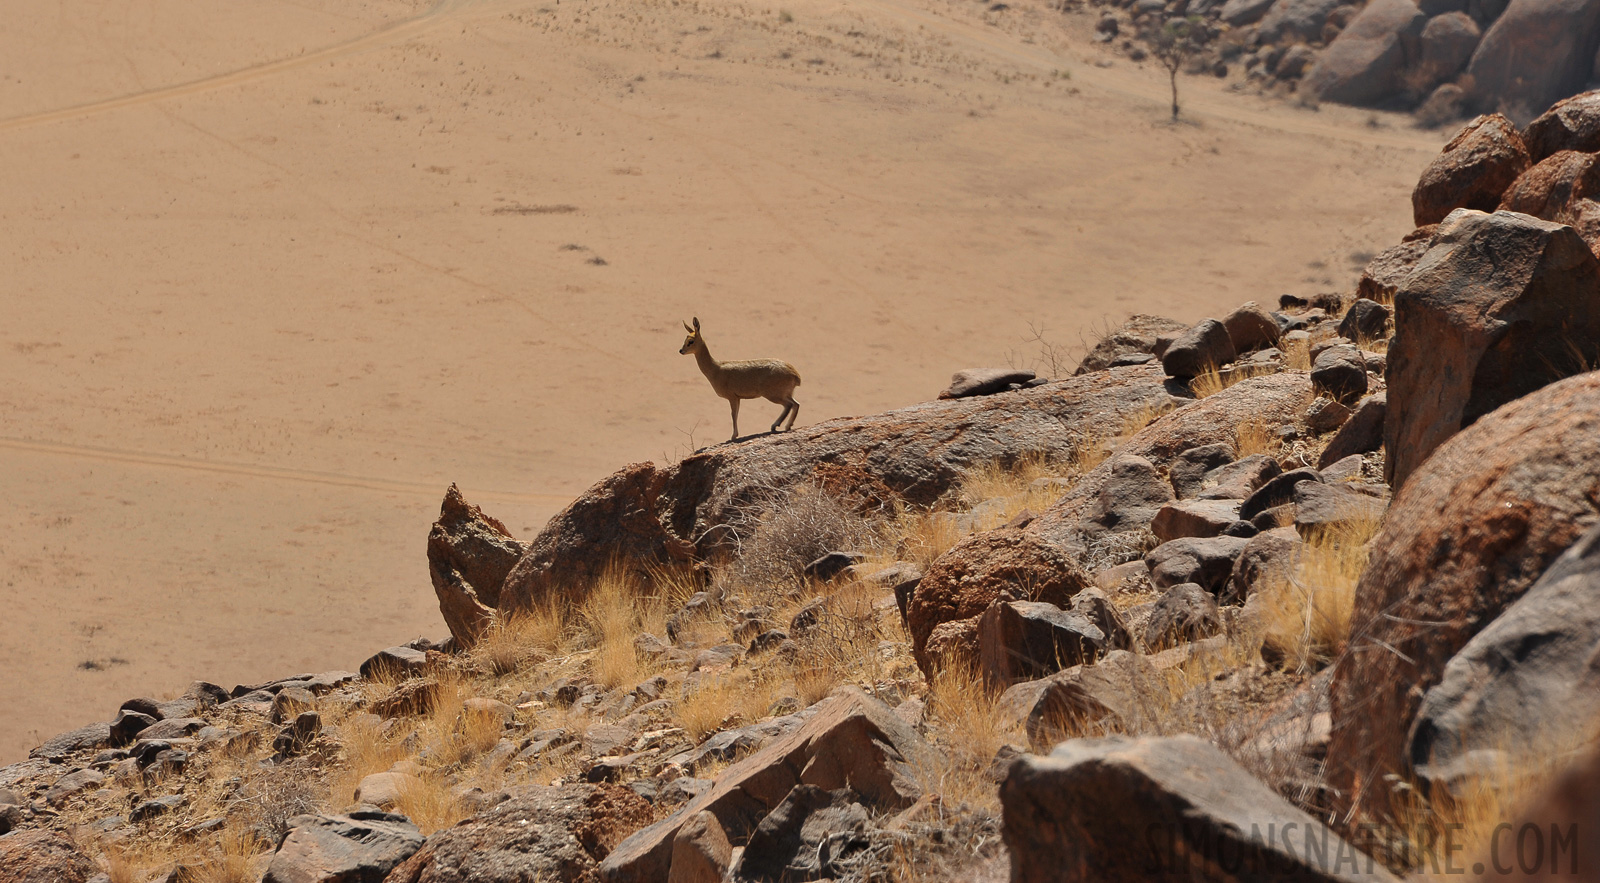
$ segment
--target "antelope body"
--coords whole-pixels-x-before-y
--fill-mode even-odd
[[[694,353],[698,365],[717,395],[729,400],[733,425],[732,441],[738,439],[737,423],[741,399],[763,398],[783,406],[783,410],[770,428],[775,433],[787,417],[786,429],[792,429],[800,407],[793,397],[793,390],[802,383],[798,371],[789,363],[774,359],[763,359],[720,362],[711,356],[701,335],[699,320],[695,317],[693,326],[683,324],[688,334],[679,354]]]

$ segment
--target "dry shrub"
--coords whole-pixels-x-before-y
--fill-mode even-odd
[[[468,815],[461,803],[452,793],[448,779],[437,775],[427,773],[404,781],[399,788],[395,811],[409,818],[425,836],[452,826]]]
[[[1026,737],[1011,726],[997,706],[999,694],[985,685],[973,666],[950,664],[942,667],[932,680],[927,700],[927,718],[930,730],[941,743],[930,768],[916,770],[926,791],[939,794],[946,807],[966,805],[991,810],[998,810],[998,786],[984,777],[999,749],[1008,743],[1026,744]]]
[[[882,546],[880,513],[863,511],[855,502],[829,493],[814,484],[805,483],[788,490],[769,488],[754,495],[753,501],[742,509],[725,529],[736,550],[723,575],[730,585],[794,592],[800,590],[806,581],[803,571],[806,565],[832,551],[867,551]]]
[[[1285,355],[1285,369],[1300,371],[1309,371],[1313,365],[1310,356],[1310,339],[1283,340],[1281,347]]]
[[[550,599],[527,611],[521,611],[500,616],[486,629],[472,649],[470,658],[494,675],[506,675],[560,652],[570,635],[570,610],[560,599]]]
[[[1343,650],[1348,638],[1356,586],[1368,560],[1367,542],[1378,532],[1379,519],[1355,521],[1315,533],[1303,549],[1287,582],[1263,587],[1262,622],[1265,643],[1291,670],[1308,671],[1325,666]]]
[[[647,594],[642,591],[639,581],[618,562],[612,562],[592,586],[579,612],[590,645],[594,651],[590,663],[592,678],[606,689],[632,684],[648,676],[649,668],[639,655],[633,641],[648,623],[664,622],[669,601],[662,594]]]
[[[892,531],[895,539],[894,546],[899,558],[916,564],[924,570],[956,544],[965,536],[958,522],[950,517],[950,513],[918,509],[902,509],[892,522]]]
[[[678,702],[675,711],[676,720],[693,742],[698,743],[704,738],[725,728],[726,723],[736,716],[735,709],[738,703],[739,685],[731,677],[705,679],[698,687]]]
[[[1272,455],[1276,453],[1280,447],[1280,442],[1269,425],[1261,421],[1245,421],[1236,430],[1236,455],[1241,459],[1258,453]]]
[[[1028,493],[1037,479],[1062,476],[1075,471],[1071,463],[1057,463],[1047,454],[1040,452],[1029,452],[1010,462],[1003,460],[991,460],[974,468],[963,475],[960,486],[960,495],[964,506],[971,507],[994,499],[1009,498]]]
[[[189,878],[194,883],[256,883],[261,879],[262,865],[273,845],[259,840],[249,832],[241,832],[228,827],[220,834],[214,849],[204,856],[193,869]]]
[[[1176,405],[1170,401],[1148,404],[1127,416],[1121,424],[1119,436],[1125,438],[1131,437],[1164,415],[1176,409]],[[1080,463],[1079,473],[1085,472],[1099,463],[1097,462],[1084,469]],[[1100,444],[1099,449],[1109,455],[1110,448]],[[1106,459],[1103,455],[1100,460]]]
[[[1136,530],[1104,533],[1090,541],[1082,562],[1085,572],[1092,575],[1122,564],[1141,559],[1160,544],[1160,539],[1147,529],[1141,528]]]
[[[1191,392],[1198,398],[1205,398],[1218,393],[1238,383],[1251,378],[1275,373],[1279,370],[1275,366],[1244,363],[1239,363],[1226,370],[1211,366],[1191,380],[1189,387]]]
[[[345,721],[340,726],[341,755],[337,765],[328,775],[330,801],[334,807],[342,807],[354,798],[354,793],[361,780],[368,775],[390,769],[396,761],[408,756],[404,746],[387,738],[380,723],[376,723],[369,719],[356,717]]]

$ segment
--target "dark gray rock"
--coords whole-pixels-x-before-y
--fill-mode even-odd
[[[1109,530],[1120,531],[1140,528],[1148,525],[1162,506],[1173,500],[1173,488],[1148,459],[1132,455],[1121,455],[1113,458],[1110,464],[1110,474],[1101,488],[1090,520]]]
[[[1196,496],[1203,489],[1208,473],[1235,461],[1236,455],[1233,446],[1221,443],[1191,448],[1178,455],[1169,466],[1169,478],[1178,499],[1186,499]]]
[[[1350,417],[1351,409],[1340,403],[1324,396],[1318,396],[1308,408],[1306,418],[1307,428],[1317,434],[1324,434],[1340,427]]]
[[[1420,54],[1420,36],[1427,19],[1410,0],[1372,0],[1321,54],[1304,78],[1302,89],[1320,100],[1360,106],[1372,106],[1391,101],[1401,92],[1403,75],[1410,62]]]
[[[1008,391],[1012,384],[1022,384],[1035,378],[1035,372],[1029,370],[1006,368],[989,368],[987,369],[965,369],[954,374],[950,386],[939,395],[940,399],[956,399],[993,394]]]
[[[1347,404],[1353,403],[1366,393],[1368,386],[1367,369],[1361,351],[1354,346],[1339,345],[1327,348],[1316,357],[1311,372],[1311,378],[1315,387],[1337,401]]]
[[[1381,252],[1369,262],[1363,270],[1357,289],[1358,302],[1362,300],[1384,303],[1392,302],[1396,293],[1429,247],[1431,237],[1423,237],[1396,245]],[[1342,321],[1339,334],[1350,339],[1356,339],[1345,333]],[[1386,310],[1385,319],[1389,316]]]
[[[1258,31],[1258,37],[1263,43],[1319,41],[1330,13],[1341,4],[1343,0],[1278,0],[1261,20]],[[1275,72],[1282,76],[1282,61]]]
[[[1089,351],[1075,371],[1075,376],[1105,369],[1121,364],[1140,364],[1158,358],[1157,349],[1158,340],[1162,334],[1176,334],[1186,330],[1188,326],[1175,320],[1140,314],[1131,317],[1123,324],[1106,335]]]
[[[30,757],[58,762],[78,751],[103,748],[109,744],[110,736],[110,724],[106,722],[97,722],[78,729],[57,735],[29,752]]]
[[[110,725],[110,732],[109,743],[114,746],[125,746],[132,743],[140,732],[155,724],[158,719],[150,714],[127,710],[121,710]]]
[[[72,798],[86,791],[98,788],[105,780],[106,776],[95,770],[86,768],[74,771],[60,777],[45,792],[45,800],[51,807],[60,807]]]
[[[805,576],[824,582],[833,579],[846,569],[864,560],[865,556],[857,552],[831,551],[804,566],[803,572]]]
[[[1219,536],[1210,538],[1186,538],[1165,543],[1148,553],[1144,559],[1151,572],[1150,581],[1158,588],[1165,589],[1187,583],[1196,583],[1215,595],[1222,590],[1232,573],[1234,562],[1248,542],[1245,538]]]
[[[1281,473],[1264,484],[1245,501],[1240,510],[1240,518],[1250,520],[1263,511],[1293,502],[1294,486],[1305,481],[1323,481],[1321,475],[1315,469],[1303,468]]]
[[[1471,58],[1482,37],[1482,31],[1474,20],[1463,12],[1451,12],[1431,18],[1423,28],[1420,39],[1420,57],[1408,79],[1414,94],[1427,94],[1440,84],[1453,80]]]
[[[1092,662],[1109,650],[1106,635],[1085,617],[1044,602],[1014,601],[993,604],[978,622],[979,668],[986,682],[1004,687],[1021,680],[1035,679],[1074,665]]]
[[[1120,613],[1104,592],[1097,588],[1087,588],[1080,591],[1071,598],[1071,611],[1088,620],[1105,636],[1105,642],[1108,649],[1132,649],[1132,638]]]
[[[393,646],[380,651],[361,664],[360,673],[363,679],[397,680],[422,673],[426,667],[427,657],[425,652],[403,646]]]
[[[1143,697],[1165,682],[1164,677],[1141,655],[1119,650],[1109,654],[1095,665],[1076,666],[1042,679],[1017,684],[1006,690],[996,704],[997,713],[1010,725],[1021,726],[1027,734],[1033,751],[1043,750],[1071,731],[1093,731],[1097,728],[1132,729],[1152,722],[1151,709]]]
[[[1241,604],[1256,592],[1268,587],[1285,584],[1292,575],[1304,543],[1294,527],[1281,527],[1262,531],[1248,540],[1236,561],[1226,589],[1218,595],[1219,602],[1225,604]]]
[[[1387,392],[1381,392],[1362,400],[1354,409],[1351,416],[1328,443],[1318,461],[1318,467],[1322,468],[1350,457],[1375,451],[1383,445],[1387,407]]]
[[[1283,470],[1276,460],[1266,454],[1253,454],[1230,464],[1209,471],[1204,477],[1202,484],[1203,489],[1196,495],[1201,499],[1244,500],[1266,483],[1281,474]]]
[[[1593,72],[1596,42],[1600,39],[1600,5],[1588,0],[1513,0],[1487,30],[1467,66],[1464,81],[1472,83],[1469,95],[1476,105],[1502,113],[1518,124],[1526,125],[1558,101],[1583,90]]]
[[[1260,21],[1273,6],[1276,0],[1226,0],[1219,13],[1219,19],[1228,25],[1240,27]]]
[[[1382,304],[1366,298],[1359,298],[1354,301],[1339,325],[1340,336],[1353,341],[1363,339],[1373,340],[1384,337],[1391,310]]]
[[[1241,305],[1222,320],[1224,326],[1227,331],[1235,353],[1245,353],[1276,345],[1281,337],[1281,330],[1269,312],[1252,301]],[[1280,0],[1279,6],[1292,5],[1311,5],[1328,3],[1332,0]]]
[[[866,849],[868,843],[863,835],[871,817],[858,794],[848,789],[824,790],[812,785],[802,784],[794,787],[779,805],[760,822],[751,834],[743,854],[733,873],[740,880],[783,882],[832,879],[843,871],[838,861]]]
[[[1591,529],[1550,566],[1531,588],[1461,649],[1446,665],[1439,683],[1427,691],[1409,735],[1408,757],[1422,781],[1462,796],[1478,784],[1493,781],[1505,771],[1519,769],[1571,750],[1576,742],[1592,738],[1594,721],[1600,718],[1600,671],[1591,664],[1600,648],[1600,526]]]
[[[289,832],[274,855],[262,883],[382,883],[391,871],[421,848],[425,838],[405,816],[380,812],[356,812],[348,815],[301,815],[288,820]]]
[[[1358,526],[1375,524],[1382,516],[1386,506],[1384,500],[1337,485],[1332,485],[1321,482],[1301,482],[1294,487],[1295,527],[1303,537],[1309,540],[1332,532],[1347,531]]]
[[[1191,378],[1211,369],[1220,367],[1234,360],[1237,354],[1227,328],[1220,322],[1214,319],[1205,319],[1193,326],[1174,341],[1161,357],[1163,368],[1168,375],[1182,379]]]
[[[1001,788],[1004,839],[1010,854],[1012,883],[1033,883],[1207,880],[1388,881],[1395,878],[1242,768],[1211,743],[1188,735],[1171,738],[1076,739],[1062,744],[1047,756],[1017,759]]]
[[[1193,582],[1170,587],[1155,603],[1143,629],[1143,640],[1146,647],[1154,651],[1177,644],[1200,640],[1218,633],[1223,628],[1215,595]]]
[[[1240,502],[1233,500],[1180,500],[1166,505],[1159,510],[1151,523],[1150,528],[1157,538],[1164,542],[1187,537],[1212,537],[1221,535],[1231,526],[1239,521]]]
[[[286,756],[297,754],[305,750],[321,731],[321,716],[315,711],[306,711],[297,715],[294,721],[283,728],[275,738],[272,746],[275,753]]]
[[[160,816],[182,807],[187,801],[183,795],[166,795],[141,802],[129,813],[128,820],[133,823],[137,823]]]

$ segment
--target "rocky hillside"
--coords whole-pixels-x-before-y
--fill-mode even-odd
[[[1430,125],[1457,119],[1464,113],[1500,113],[1523,125],[1555,104],[1600,81],[1600,5],[1584,0],[1108,0],[1095,0],[1103,8],[1096,30],[1100,39],[1141,60],[1171,23],[1189,21],[1195,37],[1186,70],[1227,76],[1231,65],[1243,66],[1247,83],[1307,100],[1395,110],[1416,110],[1420,119]]]
[[[532,538],[518,538],[451,487],[426,543],[428,567],[450,637],[386,648],[352,670],[131,699],[0,771],[0,882],[425,883],[776,881],[1383,879],[1469,868],[1534,877],[1586,872],[1599,766],[1594,659],[1600,631],[1600,265],[1590,170],[1600,146],[1600,94],[1567,101],[1522,129],[1498,114],[1473,120],[1426,171],[1413,194],[1418,229],[1369,264],[1355,292],[1252,303],[1193,325],[1137,315],[1099,341],[1070,378],[1001,370],[962,372],[941,396],[896,411],[721,444],[671,464],[635,463],[600,481]]]

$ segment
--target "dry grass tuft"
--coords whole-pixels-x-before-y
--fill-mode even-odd
[[[552,599],[530,610],[500,617],[486,630],[472,649],[470,657],[494,675],[509,674],[556,654],[570,638],[571,616],[569,609],[561,600]]]
[[[807,579],[802,572],[807,564],[832,551],[869,552],[883,546],[881,515],[864,513],[860,505],[834,495],[814,484],[804,484],[786,491],[773,489],[761,493],[725,529],[735,548],[732,560],[721,574],[723,585],[755,587],[790,592],[802,591]]]
[[[1247,421],[1239,426],[1236,431],[1236,446],[1237,458],[1242,458],[1256,454],[1275,455],[1281,446],[1280,441],[1266,423],[1259,421]]]
[[[406,782],[400,787],[395,811],[409,818],[425,836],[452,826],[468,815],[460,801],[451,793],[451,787],[444,777],[431,774],[425,774]]]
[[[732,678],[707,679],[678,703],[674,712],[678,724],[693,742],[698,743],[706,737],[726,728],[726,724],[737,717],[736,711],[739,695],[739,684]]]
[[[408,755],[403,745],[393,742],[385,736],[381,724],[366,718],[353,718],[340,724],[341,754],[338,764],[328,773],[330,802],[336,807],[347,806],[354,798],[354,793],[361,780],[369,775],[390,769],[395,763]]]
[[[1262,623],[1264,640],[1268,648],[1283,659],[1285,668],[1303,672],[1315,670],[1331,662],[1344,648],[1348,639],[1356,586],[1368,560],[1367,544],[1381,526],[1377,519],[1352,523],[1314,535],[1302,550],[1291,577],[1282,584],[1263,587]]]
[[[1285,357],[1284,364],[1286,369],[1298,371],[1309,371],[1313,365],[1310,356],[1310,340],[1284,340],[1280,345]]]
[[[945,807],[966,806],[998,811],[998,786],[984,776],[998,752],[1006,744],[1026,745],[1026,736],[1011,725],[997,705],[999,694],[986,686],[973,667],[956,664],[944,666],[930,684],[927,708],[929,729],[941,743],[933,768],[917,770],[925,790],[940,795]]]

